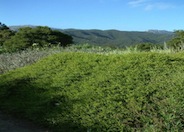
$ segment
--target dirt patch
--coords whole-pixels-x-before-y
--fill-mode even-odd
[[[26,120],[18,119],[14,117],[10,116],[12,115],[4,114],[4,113],[0,111],[0,132],[52,132],[44,128],[42,128]]]

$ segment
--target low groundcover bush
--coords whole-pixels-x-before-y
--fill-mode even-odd
[[[0,108],[5,110],[22,116],[33,121],[49,127],[54,131],[95,131],[93,132],[103,131],[182,131],[184,127],[184,53],[171,54],[151,53],[139,53],[102,55],[93,53],[85,53],[69,52],[67,53],[59,53],[45,58],[34,64],[8,72],[4,74],[0,75],[0,100],[1,104]]]

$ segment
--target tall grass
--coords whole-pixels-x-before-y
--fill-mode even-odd
[[[56,47],[48,48],[48,47],[37,49],[28,49],[26,50],[13,53],[1,53],[0,56],[0,74],[4,73],[7,71],[8,71],[21,67],[32,64],[45,57],[49,55],[55,54],[61,52],[79,52],[103,54],[107,55],[112,54],[121,54],[138,53],[143,52],[145,51],[140,51],[135,47],[127,47],[124,49],[114,49],[107,47],[94,46],[87,44],[83,44],[79,45],[73,45],[69,47],[64,48],[60,47]],[[169,48],[163,49],[152,48],[150,51],[150,52],[159,53],[175,53],[175,51]]]
[[[112,51],[112,49],[110,48],[104,48],[97,46],[92,46],[88,44],[83,44],[81,45],[73,45],[69,47],[65,48],[59,47],[53,47],[49,48],[47,47],[43,48],[39,48],[29,49],[22,51],[11,53],[1,53],[0,56],[0,74],[4,73],[4,72],[12,70],[20,67],[24,67],[24,66],[32,64],[36,62],[42,58],[43,58],[49,55],[55,54],[61,52],[80,52],[97,53],[106,53]]]
[[[7,71],[15,69],[21,67],[25,67],[23,66],[29,65],[34,63],[42,58],[52,54],[60,52],[62,50],[54,49],[46,49],[38,50],[28,49],[26,50],[14,53],[4,53],[0,54],[0,74],[1,74]]]

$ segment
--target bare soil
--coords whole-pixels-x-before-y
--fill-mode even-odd
[[[32,123],[32,122],[22,119],[18,119],[10,115],[4,113],[0,111],[0,132],[52,132],[44,128],[40,127],[35,124]]]

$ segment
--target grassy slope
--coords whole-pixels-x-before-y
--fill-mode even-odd
[[[184,105],[184,87],[183,89],[184,81],[184,53],[172,54],[150,53],[134,53],[118,55],[114,54],[110,55],[101,55],[93,53],[78,53],[70,52],[68,53],[62,53],[50,56],[32,65],[0,75],[0,100],[1,104],[0,108],[23,116],[36,122],[49,126],[55,130],[53,131],[84,131],[88,130],[95,131],[130,131],[137,130],[152,131],[154,130],[159,131],[182,130],[184,122]]]

